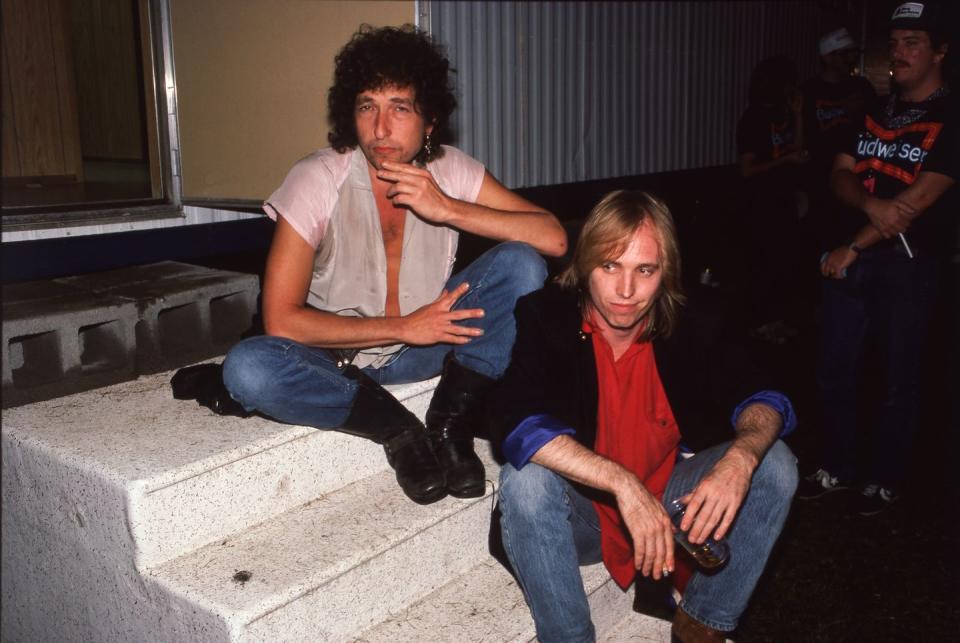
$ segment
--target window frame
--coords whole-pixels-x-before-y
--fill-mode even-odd
[[[151,78],[144,78],[144,83],[152,83],[155,103],[155,130],[148,134],[156,137],[159,163],[160,197],[153,199],[111,203],[102,207],[95,203],[89,208],[78,209],[72,206],[33,206],[7,208],[0,219],[0,229],[4,232],[132,222],[137,221],[184,218],[180,170],[178,108],[170,9],[170,0],[141,0],[141,6],[146,6],[150,37],[149,50],[152,59]]]

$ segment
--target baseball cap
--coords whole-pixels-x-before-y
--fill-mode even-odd
[[[922,31],[941,31],[944,25],[940,23],[939,5],[929,2],[905,2],[896,7],[891,17],[890,28],[895,29],[917,30]]]
[[[847,49],[852,49],[857,47],[856,43],[846,28],[841,28],[824,35],[819,42],[819,52],[821,56]]]

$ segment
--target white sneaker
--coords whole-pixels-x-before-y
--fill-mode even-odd
[[[847,484],[835,476],[831,476],[829,472],[824,469],[818,469],[816,472],[802,479],[799,485],[796,497],[800,499],[814,499],[835,491],[843,490],[848,488]]]
[[[877,484],[868,484],[863,489],[860,496],[857,500],[857,513],[863,516],[870,516],[878,514],[889,508],[899,497],[895,492],[887,488],[882,487]]]

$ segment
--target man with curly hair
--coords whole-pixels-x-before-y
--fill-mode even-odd
[[[476,159],[443,144],[456,102],[450,85],[450,63],[430,38],[412,26],[375,28],[364,25],[337,55],[334,83],[328,94],[331,145],[300,160],[263,208],[278,223],[268,258],[263,289],[263,315],[267,336],[246,339],[231,350],[224,364],[224,381],[232,396],[245,407],[284,422],[338,430],[382,443],[402,489],[414,501],[425,505],[446,496],[477,497],[484,493],[486,472],[472,445],[485,394],[506,368],[515,334],[512,312],[517,297],[541,287],[547,272],[540,253],[557,257],[566,251],[566,233],[553,215],[504,188]],[[382,386],[427,379],[443,373],[430,405],[425,426]],[[452,277],[459,230],[502,242]]]

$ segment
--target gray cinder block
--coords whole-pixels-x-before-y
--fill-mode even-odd
[[[139,319],[136,328],[136,368],[138,375],[158,372],[223,354],[251,327],[256,308],[259,283],[256,275],[211,269],[177,262],[161,262],[126,269],[63,279],[57,281],[93,292],[128,299],[136,303]]]
[[[135,326],[138,318],[135,304],[127,299],[105,295],[97,295],[50,282],[35,282],[5,287],[3,294],[2,404],[4,408],[65,395],[135,378]]]
[[[256,275],[216,270],[175,262],[159,263],[48,281],[10,285],[3,288],[3,408],[61,396],[131,379],[139,375],[168,370],[225,353],[251,327],[256,308],[259,285]]]

